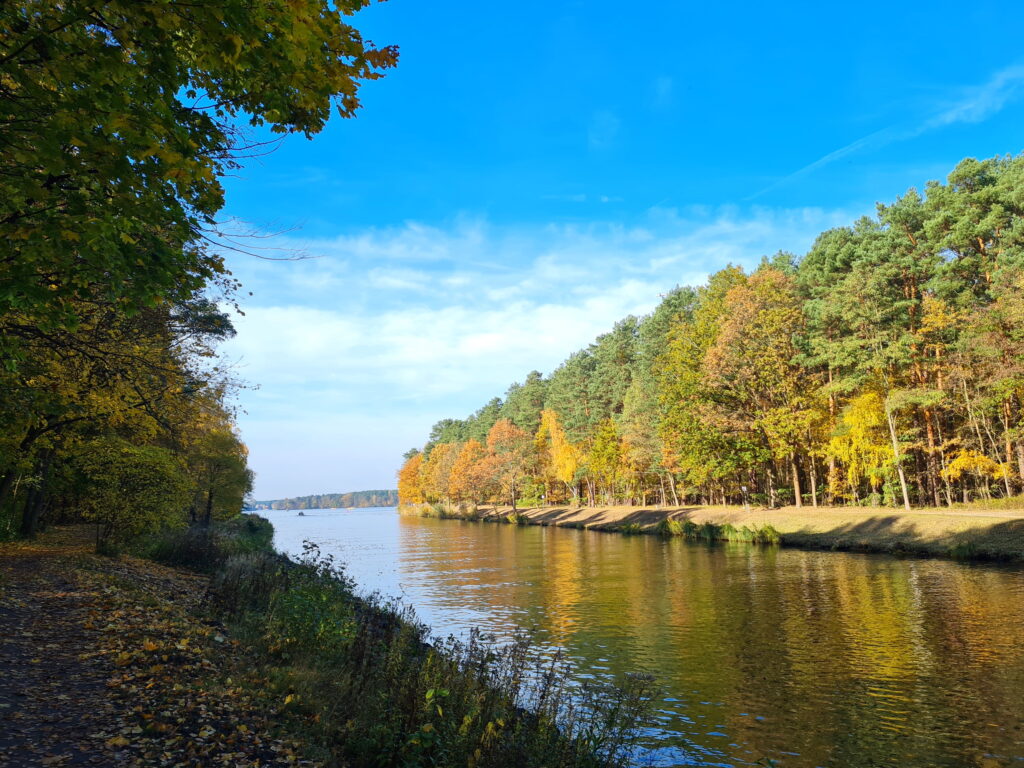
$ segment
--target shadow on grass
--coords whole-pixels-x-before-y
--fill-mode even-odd
[[[960,530],[927,530],[898,514],[873,517],[842,525],[823,531],[806,527],[783,534],[783,543],[791,546],[842,551],[871,551],[898,554],[950,557],[957,559],[997,561],[1024,561],[1024,520],[1011,520],[990,525],[976,525]]]

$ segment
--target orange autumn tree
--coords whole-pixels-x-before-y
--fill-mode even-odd
[[[524,478],[528,476],[536,464],[536,450],[532,437],[508,419],[498,419],[487,435],[487,443],[490,454],[487,462],[490,477],[503,497],[507,496],[513,509],[515,508],[519,485]]]
[[[405,461],[398,472],[398,488],[399,504],[414,504],[423,503],[425,499],[420,480],[420,473],[423,461],[423,456],[422,452],[417,452]]]
[[[479,441],[472,439],[463,445],[452,466],[449,478],[448,490],[452,500],[478,503],[488,495],[491,485],[487,460],[487,450]]]

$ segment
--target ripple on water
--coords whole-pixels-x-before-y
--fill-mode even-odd
[[[808,766],[891,765],[956,767],[984,760],[1024,763],[1024,610],[1024,573],[1019,569],[865,555],[765,549],[744,545],[706,546],[649,537],[626,537],[574,530],[477,524],[400,517],[387,509],[295,515],[270,512],[279,549],[299,554],[304,537],[339,557],[362,590],[403,597],[438,634],[463,634],[476,625],[505,638],[521,628],[531,630],[542,645],[566,648],[581,679],[609,679],[640,668],[655,673],[665,692],[646,737],[641,764],[737,766],[772,757],[788,768]]]

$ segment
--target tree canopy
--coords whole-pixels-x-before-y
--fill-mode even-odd
[[[225,202],[221,178],[286,134],[316,135],[333,112],[351,118],[359,107],[359,87],[397,63],[397,49],[372,45],[349,22],[364,0],[198,0],[65,0],[21,0],[0,4],[0,362],[0,535],[31,534],[46,520],[87,518],[99,521],[101,538],[115,540],[155,525],[200,522],[237,513],[252,484],[246,450],[235,428],[230,396],[237,384],[216,361],[216,343],[234,333],[224,307],[233,303],[236,286],[224,264],[218,213]]]
[[[878,207],[877,215],[822,233],[805,256],[779,252],[750,272],[731,265],[711,275],[703,286],[675,288],[649,316],[626,319],[544,377],[534,374],[485,408],[534,433],[529,470],[515,481],[535,502],[704,503],[936,505],[1024,493],[1024,156],[962,161],[946,178]],[[484,410],[464,421],[447,420],[434,427],[427,452],[465,442]],[[443,481],[424,487],[427,499],[443,500]],[[508,493],[481,481],[493,500],[508,499]]]

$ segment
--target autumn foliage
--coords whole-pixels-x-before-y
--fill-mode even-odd
[[[648,317],[627,317],[585,349],[572,354],[547,378],[536,371],[465,419],[445,419],[434,426],[424,449],[429,465],[444,473],[440,457],[473,441],[487,444],[487,454],[460,463],[459,476],[476,467],[479,496],[506,503],[526,494],[532,502],[659,503],[849,504],[935,506],[1021,494],[1024,489],[1024,201],[1024,156],[962,161],[944,183],[929,183],[923,195],[914,190],[853,225],[823,232],[805,256],[778,253],[750,272],[731,265],[710,276],[704,286],[673,289]],[[453,497],[435,472],[424,486],[431,501]],[[466,483],[454,484],[463,498]]]

